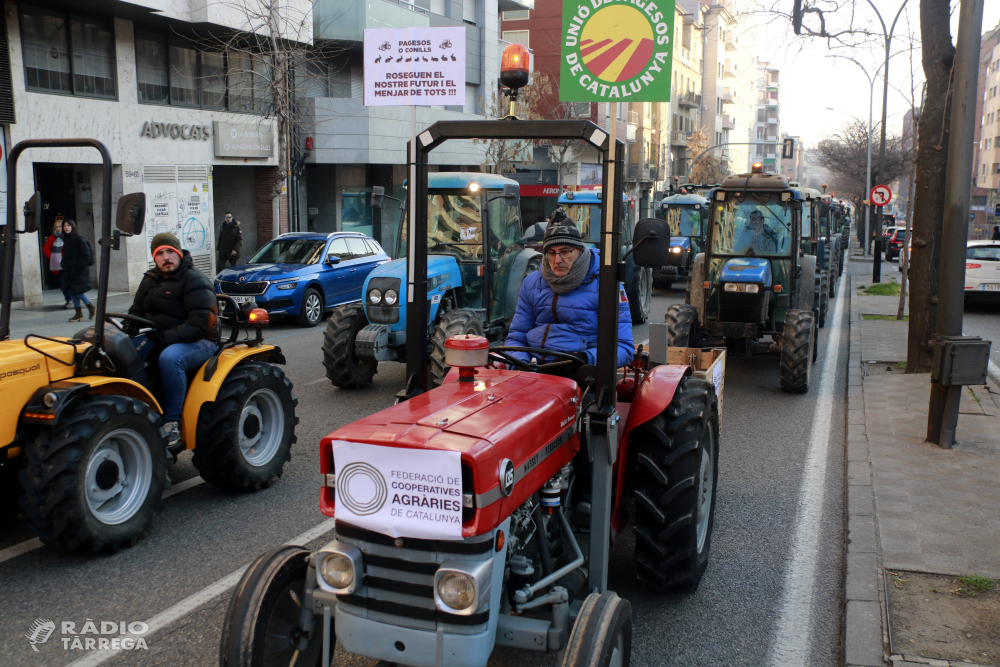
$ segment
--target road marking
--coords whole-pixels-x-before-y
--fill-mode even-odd
[[[300,386],[304,387],[311,386],[322,383],[331,381],[325,377],[321,377],[312,381],[310,381]]]
[[[837,372],[840,356],[839,345],[843,323],[844,295],[846,291],[841,284],[832,320],[834,324],[827,341],[827,353],[822,365],[822,382],[818,388],[806,460],[799,492],[790,563],[785,575],[780,612],[774,641],[767,664],[774,667],[807,666],[812,643],[813,623],[813,595],[815,590],[816,568],[820,542],[819,535],[824,506],[827,464]]]
[[[44,546],[39,538],[33,538],[4,549],[0,550],[0,563],[24,554]],[[199,475],[183,482],[174,485],[162,495],[162,499],[165,499],[199,485],[205,482]]]
[[[148,642],[149,637],[187,615],[199,607],[218,597],[237,585],[250,562],[238,569],[147,620],[148,630],[142,637]],[[121,653],[122,649],[96,650],[79,659],[67,664],[66,667],[95,667],[104,663]],[[288,545],[304,545],[335,529],[335,519],[329,519],[284,543]]]

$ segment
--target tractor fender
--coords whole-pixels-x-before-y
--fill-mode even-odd
[[[518,301],[520,289],[526,274],[529,263],[533,258],[542,256],[539,252],[530,248],[525,248],[518,253],[510,267],[509,273],[507,274],[506,297],[506,311],[503,318],[508,321],[512,319],[515,313]]]
[[[39,388],[25,407],[23,412],[41,415],[53,415],[53,417],[26,417],[22,415],[22,422],[27,423],[53,426],[59,423],[59,418],[65,410],[86,395],[100,394],[123,395],[141,400],[158,413],[162,413],[159,403],[149,390],[135,381],[123,378],[99,376],[85,376],[87,377],[70,378]],[[56,400],[52,407],[47,407],[44,402],[44,396],[50,393],[55,394]]]
[[[706,280],[705,275],[705,253],[697,253],[694,259],[689,273],[688,280],[689,291],[688,291],[686,303],[697,307],[698,313],[698,322],[704,324],[705,320],[704,313],[704,289],[703,282]]]
[[[250,347],[242,345],[225,349],[219,355],[208,360],[196,373],[194,379],[188,388],[182,413],[182,435],[187,449],[193,449],[196,443],[197,423],[201,408],[204,404],[214,401],[222,384],[236,365],[247,359],[255,358],[273,363],[285,363],[279,347],[265,344],[258,347]],[[206,372],[206,366],[215,363],[212,373]]]
[[[612,536],[617,535],[627,522],[626,498],[630,486],[628,476],[635,467],[635,453],[630,451],[629,436],[634,429],[652,419],[666,410],[672,401],[677,388],[682,378],[693,373],[689,365],[661,365],[653,368],[644,378],[635,392],[622,429],[619,435],[619,448],[616,466],[617,488],[612,523]]]
[[[797,284],[797,290],[795,308],[808,312],[812,312],[815,294],[815,278],[817,267],[817,258],[813,255],[805,255],[801,257],[800,265],[800,273]]]

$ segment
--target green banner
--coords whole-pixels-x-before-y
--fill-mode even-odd
[[[573,102],[669,102],[670,96],[675,0],[563,0],[563,25],[559,96],[560,101]]]

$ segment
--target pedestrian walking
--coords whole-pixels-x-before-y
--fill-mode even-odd
[[[233,214],[227,211],[224,215],[224,222],[220,232],[217,247],[217,272],[227,267],[227,262],[232,266],[238,265],[242,247],[242,232],[240,222],[234,219]]]
[[[49,269],[52,274],[56,276],[65,300],[63,309],[69,309],[72,303],[70,294],[63,281],[62,270],[62,255],[64,242],[63,237],[63,225],[62,221],[56,221],[53,226],[52,232],[48,238],[43,248],[43,252],[49,261]]]
[[[91,320],[95,318],[96,310],[85,293],[91,289],[90,276],[90,267],[94,262],[92,249],[88,241],[79,234],[77,223],[66,218],[63,222],[63,234],[64,244],[62,250],[62,262],[63,280],[62,284],[69,293],[75,308],[75,315],[70,318],[69,322],[78,322],[83,320],[82,305],[86,305]]]
[[[1000,225],[994,225],[993,228],[992,237],[991,235],[991,240],[1000,240]]]

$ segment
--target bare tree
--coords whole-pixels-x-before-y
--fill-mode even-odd
[[[866,123],[856,120],[841,127],[838,136],[821,140],[816,149],[817,163],[831,174],[836,190],[860,206],[860,202],[867,198],[868,190],[865,180],[868,150],[868,129]],[[886,140],[886,166],[884,175],[877,174],[877,164],[872,165],[872,182],[891,182],[907,174],[911,158],[903,145],[903,136],[896,134],[888,134]],[[875,128],[873,128],[872,155],[878,155],[880,148],[880,140]]]
[[[482,167],[485,171],[498,174],[514,172],[517,163],[533,165],[535,161],[533,154],[534,143],[528,140],[518,139],[474,139],[473,143],[484,147],[484,162]],[[543,96],[552,95],[555,89],[550,77],[536,72],[528,85],[518,91],[516,109],[517,118],[527,120],[536,120],[541,118],[539,110]],[[479,104],[483,109],[483,113],[487,118],[500,119],[510,116],[510,101],[501,86],[497,85],[492,88],[488,101],[479,97]]]
[[[702,156],[692,166],[690,172],[690,182],[705,184],[720,183],[724,177],[731,173],[730,163],[728,159],[718,156],[714,152]],[[711,144],[708,131],[704,126],[687,137],[687,147],[689,155],[696,157],[708,149]]]

